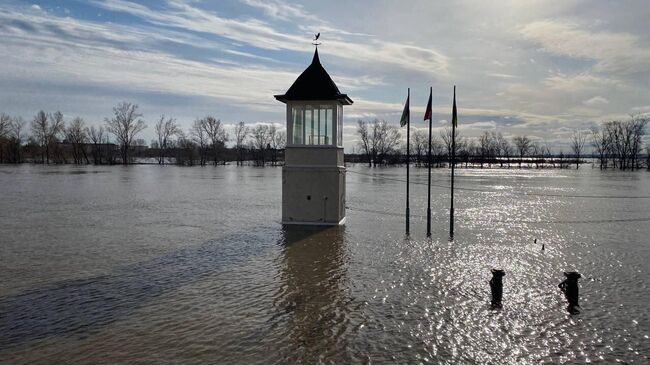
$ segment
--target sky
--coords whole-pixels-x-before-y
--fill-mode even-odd
[[[412,127],[427,128],[422,120],[429,90],[432,86],[435,133],[450,123],[453,85],[457,87],[460,133],[472,138],[486,131],[498,131],[509,137],[524,134],[567,152],[571,132],[630,115],[650,112],[650,7],[646,1],[522,0],[399,1],[363,0],[354,1],[192,0],[129,1],[125,0],[44,1],[0,0],[0,111],[30,120],[37,111],[62,111],[68,120],[80,115],[88,125],[100,125],[121,100],[138,104],[148,127],[140,136],[146,140],[154,139],[154,123],[163,114],[173,117],[187,130],[194,119],[213,114],[230,128],[236,122],[285,124],[285,107],[272,96],[284,93],[311,61],[314,50],[312,35],[321,32],[320,60],[342,92],[354,99],[354,104],[344,110],[344,147],[349,151],[356,148],[355,121],[379,118],[398,125],[407,90],[411,87]]]

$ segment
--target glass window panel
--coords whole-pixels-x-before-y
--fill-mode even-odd
[[[321,105],[319,111],[320,119],[319,144],[324,145],[328,145],[332,144],[332,118],[333,110],[331,106],[325,105]]]
[[[294,106],[292,109],[293,115],[292,117],[293,121],[293,139],[292,144],[303,144],[304,139],[303,138],[304,129],[303,116],[303,111],[302,107],[298,106]]]
[[[318,144],[327,144],[327,109],[323,109],[322,107],[318,111]]]
[[[343,125],[342,120],[343,122],[343,115],[342,117],[343,111],[341,105],[337,106],[337,120],[338,118],[337,125],[337,140],[338,146],[343,146],[343,137],[342,139],[343,133]]]
[[[307,104],[305,107],[305,140],[304,144],[309,145],[314,144],[314,129],[313,106]]]

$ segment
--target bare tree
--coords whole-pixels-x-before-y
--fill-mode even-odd
[[[432,135],[431,144],[432,163],[435,162],[437,167],[441,166],[442,157],[444,152],[444,147],[443,142],[434,135]]]
[[[255,127],[251,130],[252,141],[252,146],[256,153],[256,166],[264,166],[266,162],[265,154],[266,156],[265,150],[270,147],[270,139],[269,126],[260,124]]]
[[[275,167],[278,158],[277,156],[279,151],[285,147],[286,143],[286,132],[284,131],[278,130],[276,126],[272,125],[269,129],[269,134],[270,144],[272,152],[272,163]]]
[[[155,126],[155,131],[157,136],[157,140],[159,151],[159,156],[158,163],[164,165],[165,152],[169,146],[170,139],[175,136],[181,136],[182,133],[174,118],[166,118],[163,113],[158,121]]]
[[[426,159],[422,157],[428,155],[428,133],[423,130],[417,129],[413,134],[411,141],[411,147],[413,152],[414,150],[416,157],[416,162],[418,165],[422,165],[424,159]]]
[[[12,119],[9,115],[2,113],[0,113],[0,139],[3,139],[7,137],[7,136],[10,132],[11,123]]]
[[[5,149],[5,145],[9,145],[8,136],[10,132],[11,122],[12,118],[10,116],[0,112],[0,163],[3,163],[5,160],[4,153]]]
[[[442,140],[446,150],[447,154],[447,158],[449,162],[449,166],[451,169],[451,160],[453,144],[453,136],[454,136],[452,128],[448,127],[445,127],[444,130],[440,131],[440,136]],[[455,139],[456,151],[461,151],[465,146],[466,148],[466,143],[463,143],[461,134],[457,129],[455,132]]]
[[[385,161],[385,157],[390,153],[399,153],[398,149],[401,136],[399,129],[395,126],[388,124],[388,121],[375,119],[371,122],[359,120],[357,123],[357,133],[360,139],[358,143],[360,148],[366,156],[369,164],[369,166],[376,165],[381,162]]]
[[[190,138],[187,138],[180,128],[176,133],[173,134],[177,136],[176,141],[168,141],[168,148],[175,147],[176,157],[176,164],[179,165],[193,166],[194,162],[195,152],[197,145],[195,142],[194,137]],[[193,128],[190,132],[194,133]]]
[[[537,142],[532,142],[531,145],[530,149],[531,153],[531,157],[533,157],[534,162],[537,169],[541,168],[540,167],[541,158],[543,155],[543,147]]]
[[[223,148],[228,139],[228,135],[223,126],[221,121],[211,116],[207,116],[202,120],[201,124],[209,140],[212,149],[213,159],[215,167],[218,163],[219,150]]]
[[[41,162],[49,164],[51,155],[52,148],[57,141],[58,136],[64,131],[64,122],[62,112],[57,112],[51,116],[47,114],[42,110],[37,113],[32,122],[31,127],[33,136],[39,145],[41,150]]]
[[[41,156],[41,163],[49,163],[48,133],[49,129],[49,116],[41,109],[34,117],[31,124],[32,135],[35,141],[39,144],[40,148]]]
[[[486,131],[478,138],[478,151],[480,155],[480,167],[483,168],[485,160],[490,158],[491,152],[493,145],[491,134]]]
[[[512,153],[512,148],[510,144],[506,138],[499,132],[497,135],[497,141],[496,139],[499,160],[500,162],[500,166],[503,167],[503,159],[505,156],[509,169],[510,165],[510,157]]]
[[[575,159],[576,165],[576,169],[579,169],[580,160],[584,146],[586,142],[586,135],[582,131],[575,129],[570,139],[571,144],[571,148],[573,152]]]
[[[273,142],[278,132],[277,126],[275,124],[271,124],[269,127],[268,132],[269,136],[268,137],[269,142],[268,146],[271,153],[271,162],[272,166],[275,166],[277,161],[277,149],[274,148],[274,144]]]
[[[521,164],[523,159],[529,152],[532,146],[532,141],[526,136],[515,136],[513,139],[513,143],[514,143],[518,153],[519,157],[519,168],[521,168]]]
[[[14,163],[18,163],[22,162],[21,148],[23,140],[25,137],[23,134],[24,127],[26,123],[21,117],[13,117],[10,125],[9,140],[10,140],[9,147],[9,155],[8,161]]]
[[[48,132],[47,141],[49,148],[53,153],[52,155],[56,158],[58,157],[58,161],[65,163],[67,163],[65,156],[61,150],[58,145],[59,137],[65,138],[65,124],[63,115],[59,110],[49,117],[50,121],[50,127]]]
[[[371,167],[372,165],[372,158],[375,152],[375,148],[372,144],[371,137],[369,129],[369,123],[362,120],[357,120],[357,133],[360,139],[358,143],[360,148],[366,156],[368,162],[368,166]]]
[[[548,165],[549,161],[551,163],[553,168],[555,168],[555,162],[552,157],[552,151],[549,142],[544,142],[542,146],[541,146],[543,158]]]
[[[559,165],[560,169],[564,168],[565,166],[565,155],[562,149],[561,148],[558,155]]]
[[[88,137],[84,126],[84,122],[82,118],[76,117],[65,130],[65,134],[67,142],[71,145],[73,158],[75,164],[82,164],[85,157],[86,163],[89,163],[85,150],[84,146],[87,141]]]
[[[122,102],[112,109],[114,114],[112,119],[105,118],[106,130],[110,133],[114,135],[118,145],[120,146],[120,153],[123,164],[129,164],[129,151],[136,135],[146,128],[145,122],[139,117],[143,116],[137,112],[138,105],[127,102]]]
[[[250,131],[249,127],[244,124],[243,120],[235,125],[235,147],[237,151],[237,165],[243,165],[244,155],[243,157],[245,143]]]
[[[199,150],[200,165],[203,166],[207,163],[207,155],[208,137],[203,126],[203,119],[196,119],[192,125],[190,134],[191,134],[193,140],[196,144]]]
[[[591,130],[592,144],[594,151],[598,156],[599,162],[599,168],[602,169],[607,167],[607,152],[610,148],[610,142],[608,138],[607,139],[607,134],[596,127],[592,127]]]
[[[92,145],[91,153],[93,157],[93,163],[96,165],[103,163],[102,152],[102,145],[107,137],[104,130],[103,126],[99,126],[99,129],[94,126],[89,127],[91,128],[86,127],[86,134]]]
[[[633,168],[640,168],[639,163],[639,156],[643,148],[642,143],[643,136],[645,135],[645,130],[646,126],[650,120],[650,118],[639,115],[631,115],[629,122],[627,122],[631,124],[632,133],[630,147],[630,151],[632,163],[631,166]]]
[[[372,123],[373,137],[374,141],[373,145],[376,145],[376,154],[375,165],[379,161],[383,162],[388,154],[394,151],[399,147],[399,143],[401,138],[401,134],[399,130],[396,126],[388,124],[388,122],[384,120],[379,120],[375,119]]]

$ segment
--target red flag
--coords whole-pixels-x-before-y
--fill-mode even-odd
[[[432,115],[432,91],[430,91],[430,95],[428,101],[428,102],[423,120],[427,120],[431,121]]]

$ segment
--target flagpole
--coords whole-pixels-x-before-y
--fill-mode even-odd
[[[452,117],[452,145],[451,168],[451,190],[450,197],[451,195],[450,216],[450,238],[453,239],[454,233],[454,186],[455,164],[455,152],[456,145],[455,140],[456,120],[457,116],[455,96],[456,86],[454,86],[453,106]]]
[[[432,112],[429,118],[429,136],[428,161],[427,159],[428,165],[428,193],[427,214],[427,237],[431,236],[431,153],[432,145],[431,147],[432,137]],[[430,87],[430,101],[432,97],[432,87]]]
[[[408,88],[407,95],[407,107],[408,111],[407,120],[407,145],[406,168],[407,175],[406,190],[406,235],[410,235],[410,224],[409,219],[410,221],[409,198],[409,171],[410,149],[410,105],[408,105],[410,102],[410,88]]]

